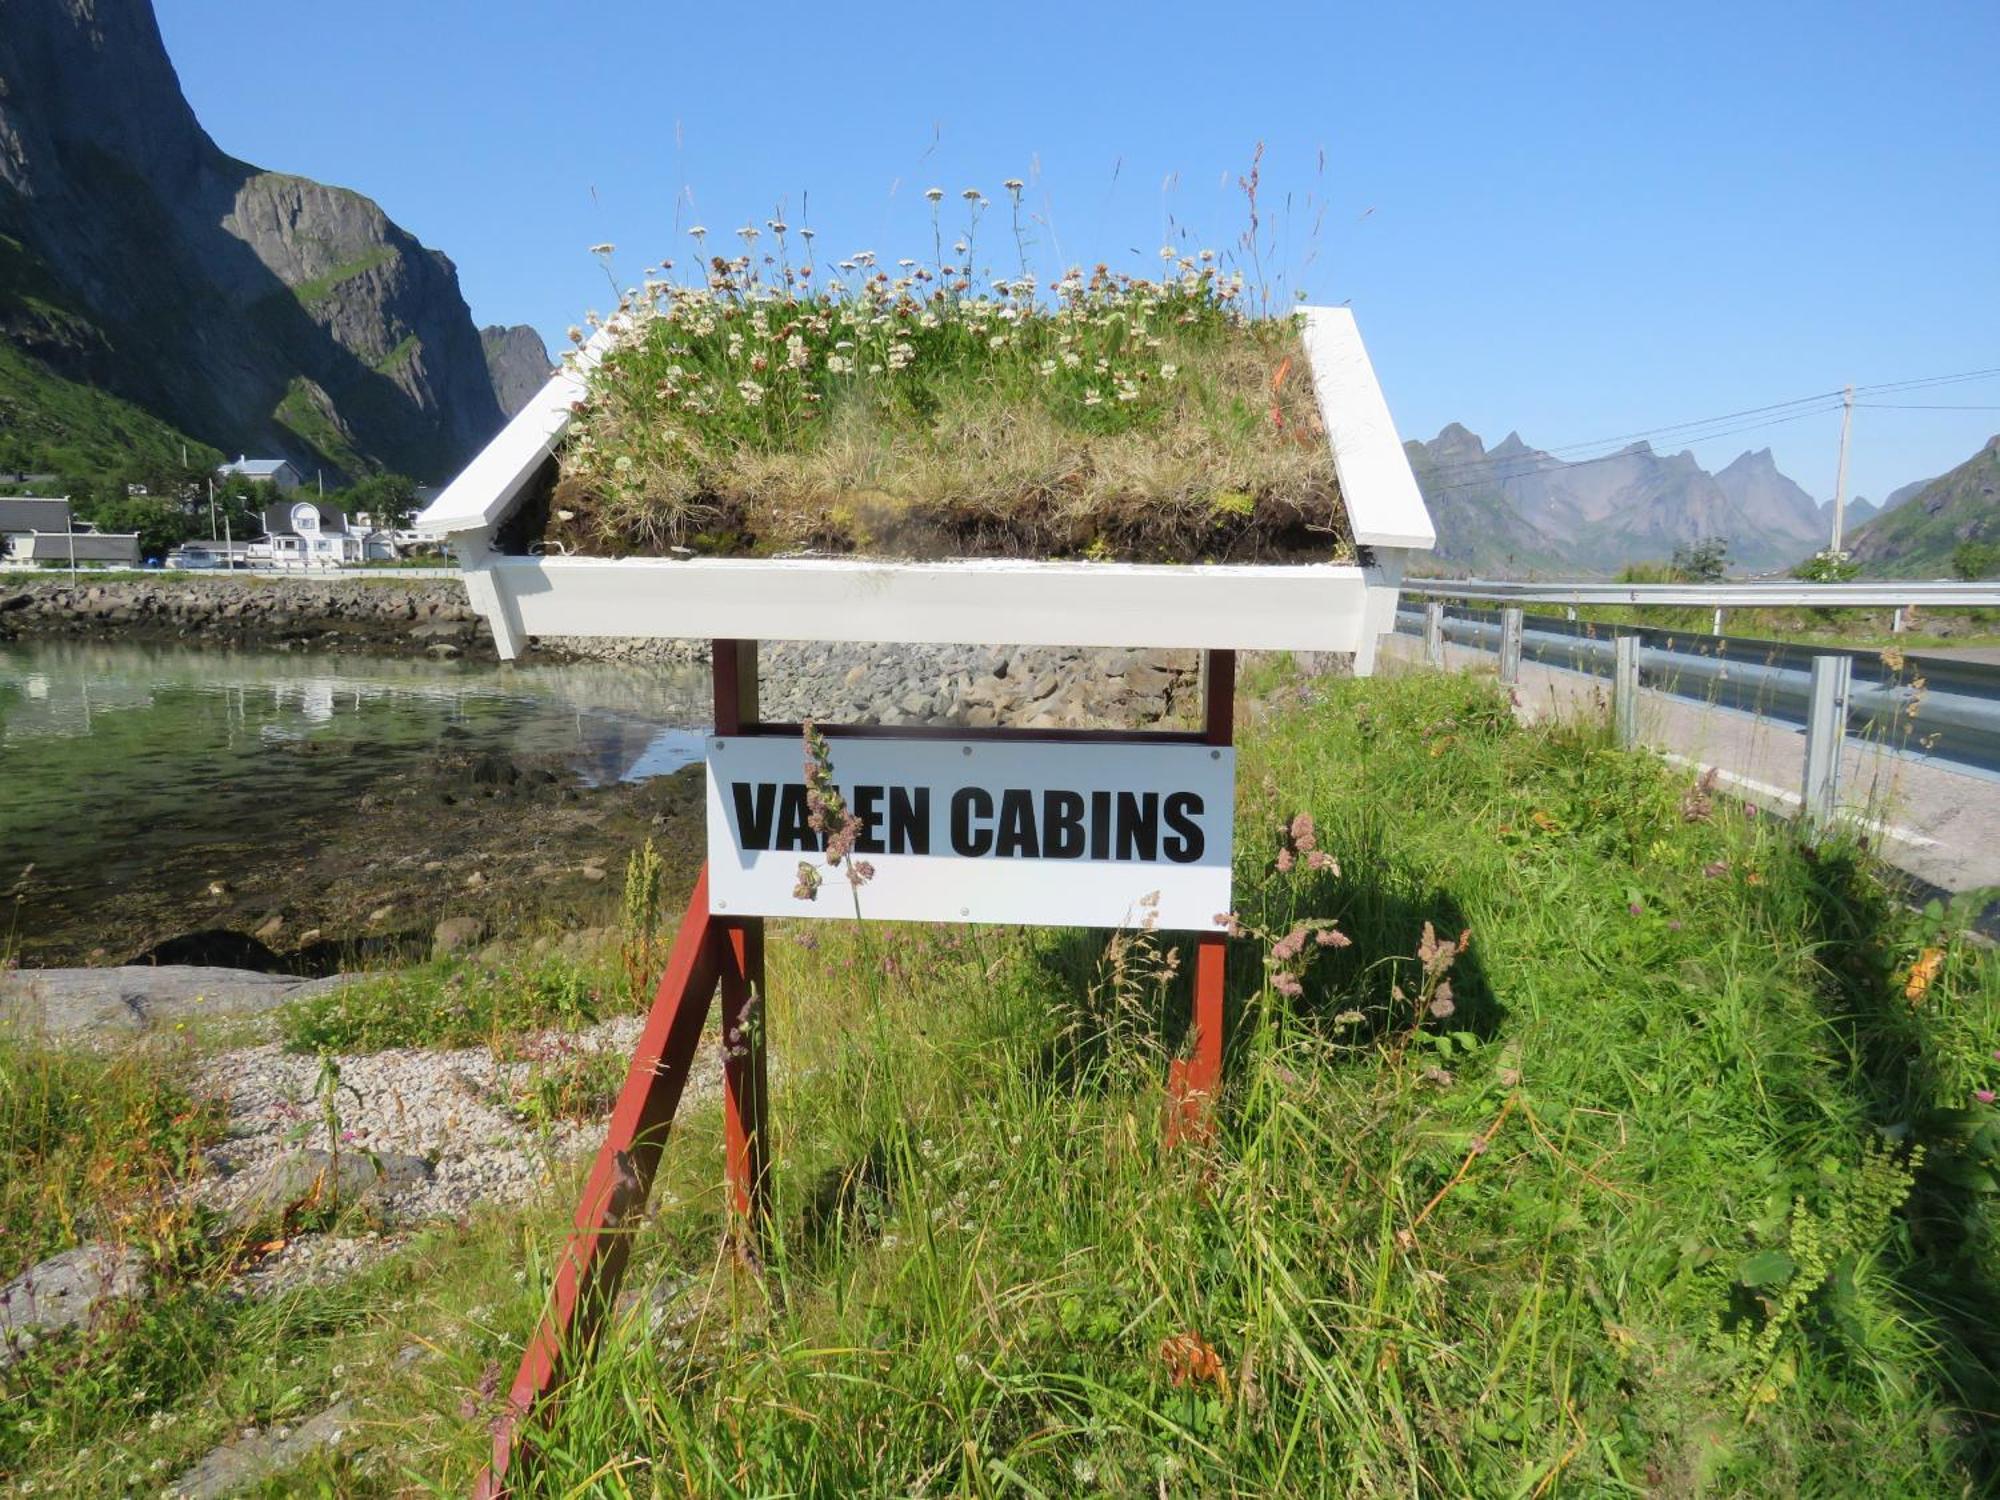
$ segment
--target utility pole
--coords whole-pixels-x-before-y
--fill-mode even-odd
[[[1835,495],[1834,500],[1830,551],[1837,557],[1843,551],[1844,529],[1844,509],[1849,443],[1855,388],[1850,384],[1843,389],[1843,408]]]
[[[216,520],[215,492],[212,474],[208,479],[208,505],[211,523],[211,541],[217,539]]]

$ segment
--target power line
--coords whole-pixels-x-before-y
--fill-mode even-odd
[[[1427,492],[1434,496],[1493,485],[1503,485],[1509,480],[1574,469],[1628,457],[1627,453],[1619,452],[1596,457],[1569,461],[1557,460],[1548,463],[1507,469],[1504,474],[1464,480],[1454,483],[1432,486]],[[1839,410],[1841,404],[1836,401],[1830,405],[1711,433],[1699,441],[1737,435]],[[1509,463],[1512,459],[1504,458],[1498,462]]]
[[[1859,402],[1857,406],[1873,409],[1904,410],[1954,411],[2000,411],[2000,405],[1967,405]]]
[[[1840,389],[1782,402],[1591,440],[1532,450],[1536,454],[1558,462],[1517,467],[1521,456],[1490,454],[1433,466],[1432,475],[1449,478],[1510,465],[1498,481],[1622,457],[1622,452],[1562,461],[1561,455],[1653,438],[1688,446],[1840,409]],[[1917,390],[2000,377],[2000,366],[1853,388],[1858,395]],[[1856,402],[1874,409],[1946,409],[1989,410],[1995,407],[1934,407],[1902,403]],[[1788,412],[1775,421],[1709,430],[1743,417]],[[1470,487],[1494,477],[1437,487],[1435,494]]]

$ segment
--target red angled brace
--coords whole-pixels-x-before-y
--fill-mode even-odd
[[[646,1204],[665,1141],[689,1075],[724,964],[740,974],[743,966],[710,916],[706,866],[697,878],[632,1063],[580,1201],[543,1318],[527,1348],[509,1393],[507,1411],[494,1430],[491,1461],[473,1489],[478,1500],[495,1500],[507,1492],[506,1475],[526,1419],[556,1389],[578,1352],[588,1348],[629,1256],[631,1228]]]

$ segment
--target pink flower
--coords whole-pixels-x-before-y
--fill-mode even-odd
[[[1273,988],[1289,998],[1299,998],[1303,993],[1303,986],[1298,977],[1284,970],[1272,973],[1271,982]]]
[[[1976,1089],[1973,1097],[1980,1103],[1989,1105],[1994,1103],[1996,1096],[1994,1091],[1989,1089]]]

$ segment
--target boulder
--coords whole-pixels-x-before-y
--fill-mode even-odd
[[[429,1181],[435,1173],[429,1161],[409,1154],[344,1150],[336,1157],[326,1149],[307,1147],[285,1153],[269,1163],[257,1175],[230,1217],[237,1227],[246,1227],[307,1198],[346,1204],[388,1196]]]
[[[219,1445],[174,1480],[167,1493],[179,1500],[214,1500],[249,1489],[297,1465],[315,1449],[336,1445],[354,1426],[351,1402],[340,1400],[295,1428],[276,1426],[264,1430],[250,1429]]]
[[[442,957],[476,947],[486,936],[487,925],[482,919],[472,916],[456,916],[443,919],[433,928],[432,957]]]
[[[148,1264],[143,1251],[94,1242],[68,1251],[41,1262],[0,1289],[0,1370],[14,1362],[37,1338],[85,1324],[101,1306],[145,1295]]]
[[[300,983],[297,977],[215,966],[159,964],[112,967],[0,971],[0,1021],[61,1036],[98,1032],[139,1032],[207,1017],[234,1017],[260,1013],[282,1003]]]

